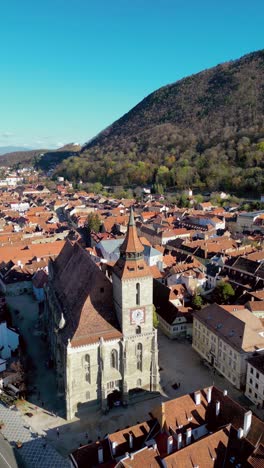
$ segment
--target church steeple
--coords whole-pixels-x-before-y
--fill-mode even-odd
[[[127,260],[137,260],[142,258],[143,254],[144,248],[138,237],[137,231],[134,218],[133,209],[131,206],[129,221],[125,240],[121,246],[120,249],[121,258]]]

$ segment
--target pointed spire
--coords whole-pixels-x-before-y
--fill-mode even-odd
[[[125,257],[127,253],[131,254],[135,254],[135,258],[139,258],[137,256],[142,254],[144,250],[144,248],[138,237],[137,231],[134,218],[133,209],[131,206],[130,215],[130,216],[128,224],[127,233],[124,241],[120,248],[120,251]],[[129,258],[131,259],[134,258],[130,255]]]
[[[135,226],[134,214],[132,206],[130,208],[130,216],[128,225],[131,226]]]

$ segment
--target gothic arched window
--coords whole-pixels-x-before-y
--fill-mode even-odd
[[[136,352],[137,368],[138,370],[142,371],[143,352],[143,347],[141,343],[138,343],[137,346]]]
[[[137,283],[136,286],[136,305],[140,305],[140,283]]]
[[[142,327],[138,326],[136,328],[136,334],[141,334],[141,328]]]
[[[118,351],[114,349],[113,349],[111,353],[111,367],[117,369],[118,369]]]
[[[142,380],[141,379],[137,379],[137,386],[139,389],[142,385]]]
[[[86,375],[85,376],[87,382],[90,383],[91,381],[91,370],[90,359],[90,355],[88,354],[87,353],[84,357],[84,367],[86,371]]]

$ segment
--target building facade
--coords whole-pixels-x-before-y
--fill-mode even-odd
[[[158,391],[159,385],[157,334],[153,326],[153,283],[151,273],[143,258],[144,249],[138,238],[132,211],[125,240],[120,248],[121,255],[112,270],[112,275],[109,279],[92,260],[87,252],[77,244],[72,244],[68,241],[55,261],[51,261],[49,267],[49,282],[46,288],[46,321],[51,352],[57,374],[58,393],[65,399],[66,419],[72,419],[76,413],[89,406],[100,406],[105,412],[114,404],[128,404],[136,391],[140,389],[147,391]]]
[[[252,357],[248,360],[247,369],[247,374],[245,395],[256,405],[262,409],[264,406],[264,355],[260,354]]]
[[[194,314],[193,325],[193,341],[192,346],[207,362],[233,384],[238,389],[242,388],[246,385],[247,363],[247,359],[252,356],[254,352],[261,351],[264,347],[264,330],[261,321],[242,306],[221,306],[217,304],[212,304],[199,311]]]

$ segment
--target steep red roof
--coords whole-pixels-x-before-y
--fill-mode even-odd
[[[132,208],[130,214],[130,215],[127,232],[125,239],[123,243],[120,248],[120,252],[127,253],[142,253],[144,250],[144,248],[140,241],[138,236],[133,213]]]

